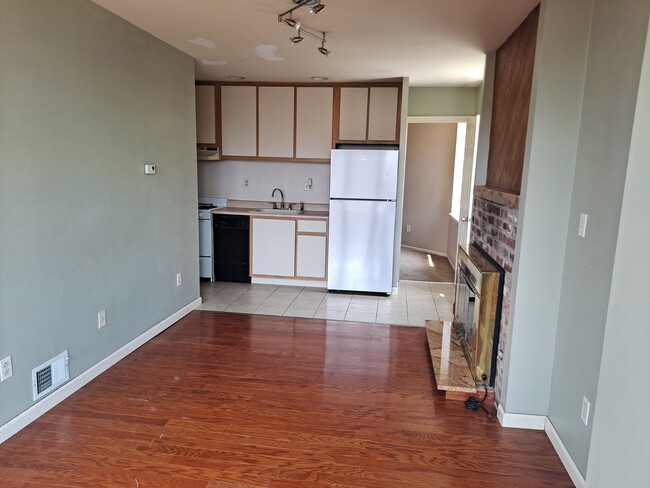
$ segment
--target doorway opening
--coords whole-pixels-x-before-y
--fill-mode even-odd
[[[467,242],[473,180],[476,117],[408,117],[403,213],[400,258],[400,280],[454,283],[458,244]]]

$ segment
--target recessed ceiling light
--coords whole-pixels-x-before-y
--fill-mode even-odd
[[[235,81],[241,81],[246,79],[245,77],[241,76],[228,76],[228,79]]]
[[[310,79],[314,81],[324,81],[328,80],[328,77],[322,76],[312,76]]]

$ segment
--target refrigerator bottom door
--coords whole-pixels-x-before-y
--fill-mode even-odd
[[[373,292],[390,294],[392,290],[392,281],[395,221],[395,202],[383,201],[341,200],[330,200],[328,263],[328,289],[332,290]]]

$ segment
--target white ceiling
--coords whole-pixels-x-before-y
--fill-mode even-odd
[[[300,44],[290,45],[289,38],[297,33],[286,25],[277,21],[278,14],[294,6],[293,0],[92,0],[96,3],[195,58],[196,78],[202,80],[225,80],[234,75],[244,76],[248,81],[293,82],[310,81],[311,76],[326,76],[333,82],[377,80],[409,76],[411,86],[475,86],[482,80],[485,53],[498,47],[522,21],[540,0],[321,0],[327,6],[318,15],[310,16],[306,6],[294,11],[293,18],[301,21],[307,29],[327,32],[327,48],[332,52],[327,58],[316,50],[321,44],[308,36]],[[216,47],[205,47],[188,41],[199,38],[212,41]],[[256,50],[272,60],[260,58]]]

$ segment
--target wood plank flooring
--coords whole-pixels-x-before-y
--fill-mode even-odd
[[[430,254],[434,267],[429,266],[428,253],[418,251],[402,246],[400,254],[400,271],[399,276],[400,280],[421,281],[440,283],[453,283],[455,277],[454,270],[450,264],[446,257]]]
[[[0,484],[3,488],[50,487],[310,488],[565,487],[573,486],[544,432],[504,429],[481,413],[465,410],[462,402],[445,401],[435,388],[424,329],[308,319],[194,311],[0,446]]]

